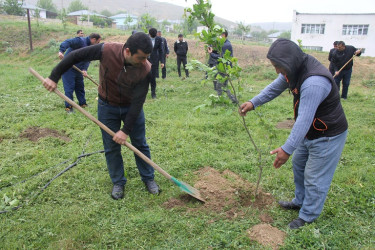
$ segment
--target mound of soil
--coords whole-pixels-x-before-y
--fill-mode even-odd
[[[260,190],[256,199],[254,195],[255,186],[242,178],[228,169],[221,173],[213,168],[211,167],[205,167],[194,173],[198,176],[198,180],[194,186],[199,190],[201,195],[206,201],[205,203],[198,207],[189,209],[190,210],[196,210],[219,213],[223,213],[228,218],[244,217],[244,214],[241,208],[251,206],[261,210],[272,204],[274,200],[271,195]],[[185,193],[178,198],[173,198],[164,203],[163,206],[168,209],[176,207],[183,207],[190,203],[192,203],[195,199]]]
[[[35,142],[44,137],[55,137],[60,139],[66,142],[70,142],[70,138],[63,133],[60,132],[52,129],[47,128],[33,127],[29,127],[20,134],[20,138],[26,138],[34,142]]]
[[[287,119],[287,120],[280,122],[276,125],[276,128],[281,129],[292,129],[295,122],[293,119]]]
[[[248,234],[250,238],[265,246],[272,247],[273,249],[277,249],[283,244],[286,234],[286,233],[268,224],[259,224],[252,227],[252,228],[248,230]]]

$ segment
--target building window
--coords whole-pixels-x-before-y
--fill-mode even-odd
[[[342,35],[367,35],[368,33],[368,31],[369,25],[344,25],[343,24]]]
[[[325,30],[325,24],[302,24],[301,31],[302,34],[324,34]]]

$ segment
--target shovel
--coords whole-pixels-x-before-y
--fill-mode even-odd
[[[127,147],[155,169],[157,171],[176,185],[184,192],[197,199],[205,203],[205,200],[201,196],[198,190],[183,182],[178,180],[169,174],[141,152],[131,144],[125,141],[125,146]],[[113,137],[115,133],[89,113],[82,108],[77,104],[63,94],[56,88],[53,92],[56,94],[67,102],[88,118]],[[29,68],[29,71],[43,83],[44,82],[44,78],[31,68]]]
[[[97,82],[96,84],[96,81],[88,75],[86,77],[90,80],[97,86],[99,86]],[[73,68],[83,75],[83,73],[79,68],[74,65],[73,64]]]

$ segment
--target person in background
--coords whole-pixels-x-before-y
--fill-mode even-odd
[[[157,30],[154,28],[150,28],[149,31],[149,36],[150,36],[153,47],[153,49],[148,59],[151,64],[152,64],[151,69],[151,73],[152,75],[150,83],[151,87],[151,95],[154,100],[156,97],[156,76],[158,75],[159,69],[159,61],[162,69],[164,66],[164,54],[163,45],[161,37],[157,37]]]
[[[83,31],[81,30],[79,30],[76,32],[78,38],[79,37],[83,37],[84,35]]]
[[[181,34],[178,35],[178,39],[174,44],[174,52],[176,53],[177,59],[177,64],[178,74],[180,78],[181,76],[181,62],[183,65],[183,67],[185,71],[185,76],[188,77],[189,77],[189,72],[186,68],[187,60],[188,44],[184,39],[183,35]]]
[[[340,100],[337,87],[329,70],[313,57],[304,53],[297,44],[287,39],[279,38],[270,46],[267,57],[275,68],[278,77],[258,94],[250,100],[240,105],[239,112],[241,116],[274,99],[287,89],[293,94],[295,123],[289,136],[284,145],[270,152],[277,155],[273,164],[275,168],[279,168],[288,161],[289,157],[293,154],[292,165],[294,175],[295,195],[291,201],[279,201],[279,205],[286,210],[299,210],[299,217],[289,223],[289,228],[297,229],[317,219],[322,211],[333,176],[341,156],[347,135],[348,124]]]
[[[332,55],[332,59],[334,71],[335,71],[334,78],[339,90],[340,90],[341,80],[343,86],[342,91],[341,98],[347,99],[348,91],[350,83],[352,72],[353,62],[352,57],[361,55],[361,50],[358,49],[350,45],[345,45],[344,41],[339,41],[337,47],[335,51]],[[338,71],[350,60],[351,60],[340,72]]]
[[[157,31],[157,36],[162,38],[163,46],[164,54],[164,67],[162,69],[162,79],[165,79],[166,77],[166,60],[169,56],[169,52],[170,53],[168,45],[166,39],[163,37],[162,36],[162,32],[161,31]]]
[[[65,72],[62,76],[63,83],[65,95],[72,100],[74,91],[81,107],[87,107],[85,96],[84,81],[83,76],[87,76],[87,70],[91,62],[87,61],[76,62],[75,66],[80,69],[83,73],[83,75],[75,69],[71,68]],[[86,37],[77,37],[63,41],[60,45],[58,56],[61,60],[62,59],[71,52],[75,50],[100,43],[101,37],[98,33],[93,33]],[[65,102],[65,111],[68,113],[73,113],[73,108],[69,103]]]
[[[227,50],[230,51],[230,54],[233,58],[233,49],[231,43],[227,38],[228,37],[228,33],[226,30],[222,33],[222,37],[226,39],[223,45],[221,54],[218,53],[218,51],[213,50],[212,47],[208,47],[207,50],[209,54],[209,61],[208,63],[210,67],[215,67],[218,63],[218,59],[224,55]],[[222,87],[226,88],[225,92],[226,92],[228,97],[232,102],[233,103],[237,103],[237,101],[235,97],[231,93],[229,89],[227,88],[228,84],[228,80],[227,79],[224,83],[216,81],[218,80],[214,80],[214,88],[219,96],[223,95],[222,94]]]
[[[335,51],[337,48],[338,41],[335,41],[333,44],[334,47],[330,50],[329,54],[328,59],[330,62],[329,66],[329,70],[333,76],[335,74],[334,67],[332,61],[332,56]]]
[[[145,130],[145,118],[143,110],[143,106],[148,92],[151,75],[151,64],[146,60],[152,50],[152,44],[148,35],[142,32],[138,32],[128,38],[125,44],[115,43],[104,43],[86,47],[79,50],[75,50],[63,59],[52,71],[49,77],[45,79],[44,84],[45,88],[50,91],[54,91],[57,87],[57,83],[63,73],[70,69],[76,63],[82,61],[100,60],[99,73],[100,84],[98,88],[98,120],[116,133],[113,137],[101,129],[107,165],[110,177],[112,181],[113,185],[111,196],[115,200],[124,198],[124,191],[127,180],[124,175],[124,165],[121,153],[121,145],[125,144],[129,136],[133,145],[146,156],[151,159],[150,149],[146,141]],[[154,169],[135,154],[134,154],[137,167],[143,181],[148,191],[152,194],[159,194],[160,190],[154,179]]]

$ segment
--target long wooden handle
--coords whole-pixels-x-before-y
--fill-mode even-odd
[[[96,124],[110,135],[113,137],[115,133],[93,116],[73,101],[67,97],[63,94],[56,88],[54,91],[57,95],[63,99]],[[150,165],[156,170],[168,179],[171,180],[172,176],[165,171],[136,148],[134,146],[127,142],[125,142],[125,146],[135,153],[142,159]],[[29,71],[43,83],[44,79],[41,75],[31,68],[29,68]]]
[[[338,74],[339,76],[339,74],[345,67],[346,66],[353,60],[356,55],[352,55],[354,56],[344,64],[341,68],[335,75],[334,77],[336,77]]]
[[[96,81],[92,79],[88,74],[87,76],[84,77],[86,77],[90,80],[97,86],[99,86],[97,82],[96,84]],[[83,73],[79,68],[74,65],[73,64],[73,68],[79,72],[83,75]]]

